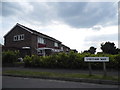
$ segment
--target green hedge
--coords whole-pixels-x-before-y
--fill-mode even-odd
[[[60,53],[48,56],[39,56],[33,55],[30,57],[31,56],[26,56],[24,59],[25,66],[28,67],[39,67],[54,68],[64,68],[79,69],[88,69],[88,63],[86,62],[84,62],[84,57],[90,57],[88,56],[95,57],[103,57],[105,56],[110,58],[110,61],[106,63],[107,68],[112,69],[118,69],[119,67],[118,68],[120,61],[120,54],[116,55],[102,54],[95,54],[97,55],[86,53],[82,53],[84,54],[71,52],[67,54],[63,53]],[[92,62],[94,63],[90,63],[92,64],[92,68],[95,69],[102,69],[103,67],[103,63],[99,62],[100,63]]]
[[[15,62],[17,62],[19,55],[19,51],[5,51],[3,52],[2,53],[2,62],[3,64],[7,63],[11,63],[11,64]]]

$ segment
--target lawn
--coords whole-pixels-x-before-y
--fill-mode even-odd
[[[6,74],[17,75],[28,76],[32,76],[36,77],[34,76],[39,77],[52,77],[67,78],[82,78],[93,79],[108,80],[118,81],[118,77],[116,76],[108,76],[104,77],[103,75],[94,75],[90,76],[87,74],[73,73],[59,73],[47,72],[43,72],[29,71],[25,71],[11,70],[6,70],[8,71],[3,71],[2,74]]]

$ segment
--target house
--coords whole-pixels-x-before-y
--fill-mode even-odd
[[[54,53],[63,52],[69,52],[70,48],[64,45],[63,45],[61,41],[57,40],[54,38],[44,34],[36,31],[20,24],[18,22],[4,37],[4,49],[7,50],[19,50],[21,52],[22,56],[29,55],[34,55],[32,54],[44,56],[46,55],[50,55]]]
[[[67,46],[63,44],[61,44],[61,51],[64,52],[68,53],[68,52],[72,50]]]
[[[71,49],[71,51],[75,52],[73,53],[77,53],[79,52],[75,49]]]

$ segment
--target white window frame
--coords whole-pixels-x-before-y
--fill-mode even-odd
[[[17,35],[18,39],[19,42],[20,40],[20,35]]]
[[[62,52],[63,50],[63,45],[61,48]]]
[[[17,41],[17,36],[14,36],[14,41]]]
[[[66,51],[69,51],[67,47]]]
[[[38,43],[45,44],[45,42],[44,38],[40,37],[38,37]]]
[[[17,41],[24,40],[24,34],[19,34],[21,35],[16,35],[13,37],[13,41]]]
[[[24,34],[22,34],[20,36],[22,41],[23,39],[24,41]]]
[[[54,44],[55,47],[58,47],[58,43],[56,41]]]

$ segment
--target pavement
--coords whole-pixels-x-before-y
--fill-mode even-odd
[[[92,79],[77,78],[72,79],[74,78],[64,78],[50,77],[46,77],[36,76],[32,76],[28,75],[30,76],[19,75],[7,74],[3,74],[3,76],[8,76],[17,77],[32,78],[40,78],[44,79],[59,80],[66,81],[79,82],[92,83],[103,84],[116,85],[120,85],[120,82],[116,81],[108,80]],[[64,73],[76,73],[87,74],[88,73],[89,75],[89,70],[83,70],[69,69],[55,69],[41,68],[31,68],[17,67],[5,67],[1,69],[3,70],[1,71],[12,70],[20,70],[24,71],[22,70],[27,71],[32,71],[45,72],[49,72]],[[110,76],[118,76],[118,71],[113,70],[109,70],[108,72],[107,70],[107,75]],[[101,75],[103,74],[103,71],[102,70],[96,71],[98,70],[92,70],[92,74],[96,74]]]

